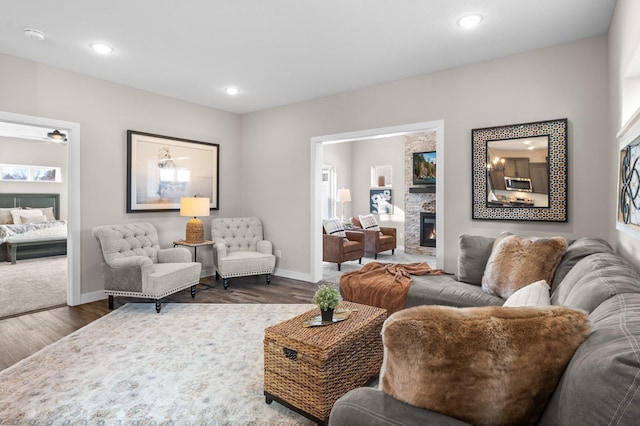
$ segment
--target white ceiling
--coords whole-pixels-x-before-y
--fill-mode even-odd
[[[244,113],[329,95],[607,33],[616,0],[209,0],[120,0],[98,1],[76,0],[1,0],[0,5],[0,52],[161,94],[237,113]],[[458,19],[470,13],[480,14],[485,18],[475,30],[466,30],[456,24]],[[88,47],[94,41],[111,45],[116,50],[108,56],[99,56]],[[46,41],[40,42],[23,37],[23,28],[34,28],[46,33]],[[226,86],[237,86],[242,92],[232,98],[222,91]]]

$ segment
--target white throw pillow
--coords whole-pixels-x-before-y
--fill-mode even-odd
[[[47,221],[55,221],[56,219],[53,212],[53,207],[46,207],[44,208],[40,208],[40,211],[41,209],[43,215],[46,217]],[[27,207],[27,209],[32,210],[35,208]]]
[[[21,217],[25,217],[40,216],[44,216],[42,210],[38,209],[33,209],[29,210],[23,209],[16,209],[11,211],[12,217],[13,215],[13,220],[14,224],[23,224]]]
[[[0,208],[0,224],[13,224],[13,220],[12,211],[17,209],[13,208]]]
[[[509,297],[507,299],[502,307],[540,306],[550,306],[550,288],[546,281],[547,280],[540,280],[526,286],[516,291]]]
[[[370,214],[371,215],[359,215],[359,219],[363,229],[368,230],[381,231],[381,230],[376,221],[374,216]]]
[[[346,235],[343,224],[339,220],[335,219],[327,219],[323,221],[323,225],[326,233],[329,235],[334,235],[344,237],[346,237]]]
[[[42,223],[47,222],[47,218],[44,215],[40,216],[27,216],[21,215],[21,220],[23,224],[36,223]]]

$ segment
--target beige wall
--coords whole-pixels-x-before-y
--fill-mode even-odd
[[[341,143],[330,144],[323,147],[324,153],[324,158],[323,165],[333,166],[335,170],[336,180],[336,193],[332,194],[335,201],[337,194],[337,190],[341,188],[349,188],[352,199],[352,202],[348,202],[344,204],[344,212],[345,218],[351,217],[353,210],[353,203],[355,192],[352,183],[353,162],[352,155],[352,144],[347,142]],[[342,211],[342,203],[336,201],[336,215],[339,219]]]
[[[611,193],[611,177],[593,171],[602,169],[602,159],[609,155],[609,148],[602,142],[608,138],[607,41],[605,35],[576,42],[337,95],[249,114],[242,116],[243,168],[248,171],[241,176],[244,194],[242,210],[260,215],[273,231],[274,244],[284,253],[279,265],[284,269],[306,273],[310,272],[310,236],[309,231],[310,199],[310,137],[443,119],[445,124],[444,202],[446,219],[444,229],[444,269],[455,271],[458,251],[458,236],[463,233],[495,235],[506,229],[523,234],[538,235],[562,235],[572,238],[587,235],[611,238],[611,209],[601,201],[603,194]],[[537,223],[471,220],[471,175],[470,130],[476,128],[560,118],[569,118],[569,221],[565,223]],[[283,186],[287,194],[295,193],[297,197],[278,203]],[[258,173],[265,160],[272,173]],[[251,184],[260,181],[265,185]]]
[[[399,136],[385,138],[357,141],[353,142],[353,153],[352,192],[354,215],[365,215],[370,213],[370,189],[377,188],[377,183],[372,188],[371,181],[371,166],[392,165],[392,187],[386,189],[392,189],[393,214],[387,215],[374,214],[377,222],[381,226],[397,228],[398,245],[403,245],[404,223],[405,218],[404,211],[404,195],[405,191],[404,176],[404,136]]]
[[[628,75],[628,70],[634,56],[639,54],[640,44],[640,28],[637,24],[637,18],[640,14],[640,3],[636,0],[618,0],[611,23],[608,39],[609,45],[610,100],[611,106],[610,111],[611,129],[606,141],[609,150],[607,160],[609,175],[612,182],[607,198],[607,203],[615,209],[618,201],[617,190],[619,151],[619,145],[616,135],[632,116],[640,107],[640,76],[636,75],[632,76]],[[624,232],[615,230],[617,210],[612,210],[613,218],[607,222],[614,236],[612,243],[618,252],[640,270],[640,241]]]
[[[170,246],[172,240],[184,237],[186,220],[176,212],[126,214],[125,196],[126,192],[126,130],[129,129],[220,144],[220,210],[212,215],[238,215],[241,207],[240,164],[240,118],[234,114],[162,96],[5,55],[0,55],[0,111],[43,117],[80,123],[81,147],[81,209],[82,293],[92,293],[101,290],[103,286],[96,243],[91,235],[91,228],[96,225],[145,221],[154,223],[158,228],[162,247]],[[212,268],[212,251],[198,250],[198,260],[203,261],[205,268]]]

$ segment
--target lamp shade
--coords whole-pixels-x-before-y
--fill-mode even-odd
[[[209,198],[203,197],[182,197],[180,200],[180,216],[187,216],[191,217],[204,216],[210,216],[210,203]]]
[[[340,202],[349,202],[351,201],[350,190],[346,188],[342,188],[338,190],[337,195],[337,201]]]

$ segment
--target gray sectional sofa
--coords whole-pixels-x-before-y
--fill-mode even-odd
[[[583,238],[571,242],[555,273],[551,288],[551,303],[585,311],[589,316],[592,333],[578,348],[564,372],[538,424],[551,426],[572,425],[640,425],[640,278],[636,270],[614,252],[606,241],[593,238]],[[442,305],[464,307],[502,305],[505,299],[485,293],[479,285],[494,239],[488,237],[462,236],[457,276],[445,275],[412,277],[412,284],[406,303],[407,307],[422,305]],[[375,388],[358,388],[346,394],[336,402],[330,416],[329,425],[467,425],[455,418],[404,403]]]

